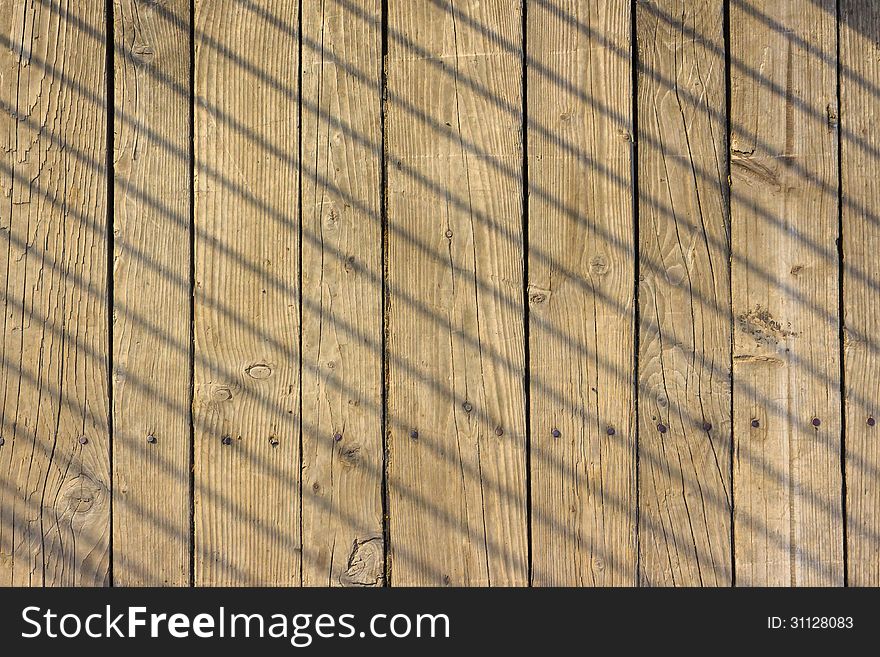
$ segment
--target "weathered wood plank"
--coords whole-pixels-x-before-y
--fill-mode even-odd
[[[730,277],[725,105],[726,90],[723,24],[724,3],[719,0],[672,0],[637,6],[638,60],[640,324],[639,379],[640,548],[641,580],[645,585],[724,586],[731,584],[730,417]]]
[[[392,583],[404,585],[502,585],[527,583],[523,275],[522,212],[521,16],[519,7],[501,0],[456,2],[389,3],[387,140],[388,284],[388,389],[389,499]]]
[[[380,169],[381,165],[381,41],[382,13],[380,0],[308,0],[303,3],[302,97],[303,207],[302,281],[303,309],[302,325],[303,537],[303,584],[308,585],[377,585],[385,581],[382,511],[382,250]]]
[[[190,384],[190,160],[189,34],[190,2],[175,0],[160,7],[129,0],[119,0],[114,6],[115,121],[114,162],[114,369],[113,532],[114,585],[188,585],[190,577]]]
[[[632,585],[636,583],[635,445],[633,360],[634,348],[633,300],[634,244],[632,204],[631,37],[629,1],[540,0],[529,5],[527,13],[529,150],[529,259],[532,531],[533,581],[535,585]]]
[[[109,584],[110,502],[106,196],[107,181],[104,1],[84,0],[61,8],[53,4],[2,1],[0,5],[0,154],[0,240],[0,268],[4,273],[4,309],[2,345],[0,480],[5,503],[0,507],[0,585],[88,586]]]
[[[880,216],[880,185],[876,174],[880,160],[880,134],[876,125],[880,116],[880,61],[877,56],[880,31],[880,4],[858,0],[843,0],[840,4],[840,99],[842,205],[843,275],[844,306],[842,320],[845,325],[846,486],[848,581],[853,586],[880,586],[880,560],[877,556],[880,539],[880,449],[877,421],[880,411],[876,397],[877,383],[880,378],[880,357],[878,353],[877,330],[880,325],[880,306],[877,301],[880,284]]]
[[[300,584],[299,360],[298,237],[298,40],[296,34],[298,0],[278,0],[254,5],[237,2],[195,1],[195,317],[195,580],[198,585],[248,584],[289,585]]]
[[[730,9],[732,97],[731,102],[731,142],[734,344],[734,444],[735,554],[738,585],[837,585],[843,582],[843,543],[840,446],[841,419],[839,366],[838,261],[835,241],[838,235],[837,175],[836,11],[834,0],[761,2],[735,0]]]

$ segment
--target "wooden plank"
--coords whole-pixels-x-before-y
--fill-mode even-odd
[[[2,415],[0,457],[4,503],[0,509],[0,585],[88,586],[109,584],[110,497],[106,207],[107,181],[104,1],[85,0],[60,8],[53,4],[25,4],[3,0],[0,4],[0,34],[4,44],[0,56],[0,168],[0,239],[0,268],[4,273],[4,313],[2,339]]]
[[[639,419],[640,579],[644,585],[723,586],[731,584],[730,488],[730,271],[729,266],[723,14],[725,4],[719,0],[667,1],[637,5],[638,62],[640,323],[639,332]]]
[[[843,276],[845,340],[846,486],[848,581],[851,586],[880,586],[880,561],[877,556],[880,533],[880,447],[878,440],[880,412],[875,395],[880,374],[880,360],[876,335],[880,320],[877,293],[880,282],[880,217],[880,186],[876,174],[880,160],[880,133],[876,127],[880,92],[880,61],[877,57],[877,36],[880,32],[880,8],[877,4],[852,0],[840,2],[840,99],[842,206]]]
[[[463,3],[440,0],[414,3],[394,2],[389,5],[387,80],[388,344],[388,472],[392,582],[396,585],[498,585],[527,583],[523,276],[522,211],[521,20],[520,9],[502,0]]]
[[[838,585],[843,583],[843,542],[840,447],[841,428],[837,249],[838,224],[837,177],[836,9],[834,1],[756,3],[751,0],[731,2],[731,143],[734,343],[735,551],[738,585]]]
[[[277,0],[254,5],[230,1],[195,1],[195,39],[195,353],[195,580],[198,585],[294,585],[300,583],[299,363],[298,234],[298,41],[295,30],[298,0]]]
[[[303,584],[308,585],[380,585],[385,581],[382,506],[382,250],[380,169],[381,165],[381,41],[382,13],[380,0],[308,0],[302,7],[302,90],[303,210],[302,279],[303,311],[302,323],[303,539]]]
[[[540,0],[529,5],[527,18],[529,147],[529,256],[532,542],[534,585],[633,585],[636,581],[635,445],[633,359],[634,352],[632,166],[630,3],[574,0]]]
[[[113,533],[114,584],[128,586],[186,586],[190,579],[190,384],[190,191],[189,0],[176,0],[159,7],[123,0],[114,5],[115,45],[114,258]]]

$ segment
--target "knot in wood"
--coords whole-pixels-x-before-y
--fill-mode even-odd
[[[81,474],[65,483],[60,493],[56,506],[62,513],[69,512],[76,514],[88,513],[103,501],[104,489],[99,483],[87,475]]]
[[[338,450],[340,458],[346,465],[354,466],[358,464],[360,460],[360,447],[357,445],[346,445]]]
[[[246,368],[246,372],[251,378],[259,380],[269,378],[272,373],[271,367],[263,363],[256,363]]]
[[[212,395],[213,400],[217,402],[221,402],[230,400],[233,396],[230,388],[225,386],[221,386],[214,389]]]
[[[589,269],[591,274],[597,276],[605,275],[609,270],[609,266],[605,257],[601,255],[596,255],[591,257],[589,263]]]
[[[529,286],[528,291],[528,299],[530,304],[534,306],[539,306],[548,302],[550,296],[550,292],[551,291],[534,286]]]
[[[383,542],[381,536],[374,536],[363,539],[357,538],[353,541],[352,548],[346,566],[346,570],[340,577],[340,583],[344,586],[380,586],[384,581],[384,557]]]

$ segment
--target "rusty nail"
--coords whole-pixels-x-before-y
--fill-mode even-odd
[[[821,422],[819,418],[818,417],[814,417],[811,422],[814,427],[816,427],[820,426]]]
[[[85,436],[81,436],[79,439],[79,443],[82,445],[86,445],[88,442],[88,438]]]
[[[667,427],[664,423],[659,423],[657,426],[658,431],[661,433],[666,433],[667,431]]]
[[[473,408],[470,402],[466,401],[465,401],[462,406],[465,412],[469,413],[471,412]]]
[[[606,430],[607,435],[611,436],[615,435],[616,432],[614,427],[608,426]]]
[[[157,439],[153,434],[149,434],[146,439],[148,443],[153,444],[157,443]]]
[[[758,428],[760,425],[760,423],[758,419],[752,419],[751,422],[751,426],[754,428]]]
[[[233,439],[229,436],[224,436],[220,439],[222,444],[227,446],[231,444]]]
[[[501,436],[503,435],[503,429],[501,426],[497,426],[495,429],[495,435],[500,437]]]
[[[340,442],[343,438],[342,434],[338,432],[334,434],[333,438],[335,442]]]
[[[872,426],[872,428],[875,424],[875,418],[873,417],[868,417],[867,422],[868,426]]]
[[[415,429],[412,429],[410,433],[410,438],[414,440],[417,440],[419,436],[419,432]]]
[[[558,438],[561,436],[561,432],[557,428],[553,428],[551,432],[551,434],[554,438]]]
[[[711,422],[705,421],[703,423],[703,430],[707,432],[711,430],[713,426]]]

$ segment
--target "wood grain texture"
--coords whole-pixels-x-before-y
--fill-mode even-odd
[[[306,0],[303,4],[302,96],[303,100],[302,141],[303,163],[302,325],[303,537],[303,584],[317,586],[376,586],[385,582],[382,506],[382,249],[380,168],[381,164],[381,42],[382,12],[379,0]]]
[[[643,585],[726,586],[731,584],[730,415],[730,285],[725,103],[725,73],[722,1],[671,0],[638,6],[639,236],[640,281],[639,418],[640,579]]]
[[[104,33],[104,1],[86,0],[60,8],[53,4],[9,2],[0,2],[0,198],[0,271],[4,271],[4,307],[2,346],[0,479],[4,501],[0,509],[0,584],[21,586],[91,586],[109,584],[110,505],[107,256],[107,209],[105,42],[89,36]]]
[[[195,3],[195,322],[195,580],[198,585],[292,585],[300,583],[299,361],[298,135],[298,41],[295,30],[299,7],[296,0],[281,0],[259,4],[200,0]]]
[[[848,580],[850,586],[880,586],[880,560],[877,555],[880,538],[880,432],[877,422],[880,411],[876,401],[877,382],[880,378],[880,356],[876,334],[880,321],[880,306],[877,301],[880,284],[880,217],[880,186],[876,174],[880,160],[880,134],[876,125],[880,116],[880,61],[878,57],[880,26],[880,5],[858,0],[843,0],[840,5],[840,101],[842,205],[843,275],[844,304],[842,314],[845,330],[846,487]]]
[[[114,4],[115,71],[114,232],[113,480],[114,584],[132,586],[186,586],[190,580],[191,510],[190,471],[191,426],[190,421],[190,192],[189,1],[177,0],[160,7],[131,0],[121,0]]]
[[[630,3],[619,1],[543,0],[530,4],[527,17],[529,126],[529,258],[532,534],[533,584],[581,586],[632,585],[636,583],[635,445],[633,359],[634,242],[632,204],[631,40]]]
[[[843,583],[843,540],[840,451],[841,427],[837,249],[838,224],[837,177],[836,9],[834,1],[756,3],[752,0],[735,0],[730,7],[732,96],[731,101],[731,142],[734,344],[734,444],[735,554],[738,585],[838,585]]]
[[[389,2],[387,82],[388,344],[388,472],[392,583],[396,585],[521,585],[527,582],[526,458],[523,319],[521,14],[518,5],[503,0],[407,2]]]

